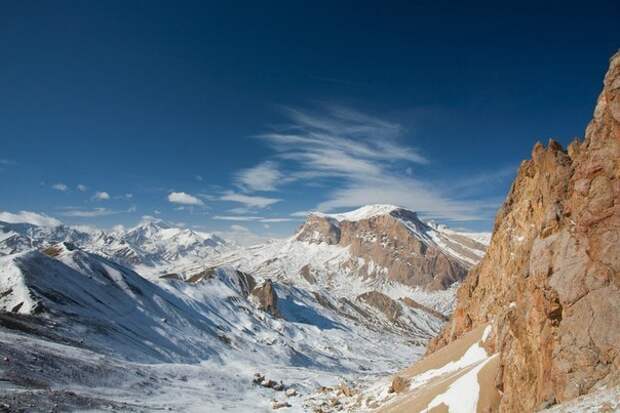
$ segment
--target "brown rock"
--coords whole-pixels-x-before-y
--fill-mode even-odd
[[[503,390],[499,410],[505,412],[532,411],[538,407],[575,398],[599,386],[620,384],[620,98],[620,53],[612,58],[592,120],[587,128],[584,143],[572,143],[567,153],[554,141],[545,148],[540,143],[534,147],[531,160],[522,163],[514,183],[496,219],[493,237],[485,258],[471,271],[457,293],[457,304],[452,320],[429,346],[428,352],[432,352],[463,335],[466,331],[489,322],[495,323],[494,347],[500,354],[500,366],[496,380],[497,388]]]
[[[409,381],[406,379],[400,376],[395,376],[388,390],[389,393],[400,393],[408,389],[409,385]]]
[[[386,295],[376,291],[369,291],[358,296],[357,299],[371,306],[376,308],[380,311],[392,322],[396,321],[402,315],[402,307],[398,302]]]
[[[251,291],[251,295],[257,299],[259,309],[269,313],[276,317],[280,316],[277,305],[278,298],[272,282],[269,278],[261,285],[256,287]]]
[[[456,281],[462,280],[471,265],[467,262],[448,255],[433,243],[421,238],[403,224],[403,220],[411,223],[419,234],[430,230],[429,226],[420,220],[415,213],[404,209],[397,208],[388,213],[354,221],[338,221],[331,217],[320,215],[310,215],[297,233],[296,240],[314,243],[324,243],[349,247],[352,259],[344,265],[365,277],[373,278],[384,277],[412,286],[422,286],[431,289],[444,289]],[[480,258],[471,252],[471,249],[484,251],[485,246],[455,233],[452,239],[441,235],[442,242],[450,246],[464,256],[476,261]],[[299,274],[311,283],[316,282],[309,267],[303,267]],[[360,269],[358,258],[362,258],[365,262]],[[467,248],[459,247],[464,244]]]

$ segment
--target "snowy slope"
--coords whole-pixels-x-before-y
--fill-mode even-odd
[[[282,394],[250,385],[253,372],[260,371],[294,386],[305,395],[319,385],[332,384],[364,375],[390,372],[422,354],[424,341],[441,327],[443,321],[422,310],[406,308],[393,321],[378,309],[363,303],[345,304],[324,290],[319,301],[314,292],[289,282],[275,282],[281,318],[275,318],[259,310],[248,296],[239,272],[226,267],[207,270],[208,276],[195,283],[163,278],[155,283],[108,259],[86,252],[66,243],[59,243],[40,251],[33,250],[0,258],[0,308],[8,312],[0,313],[0,345],[3,353],[12,355],[7,374],[12,379],[0,385],[0,401],[3,389],[11,395],[33,388],[20,383],[41,381],[58,388],[70,388],[75,392],[77,383],[88,383],[77,390],[88,398],[103,397],[107,402],[124,403],[139,398],[141,408],[156,409],[163,406],[190,411],[208,400],[216,410],[225,405],[246,406],[237,411],[264,411],[273,398]],[[148,390],[169,396],[144,399],[144,388],[130,387],[141,379],[134,371],[148,371]],[[53,371],[40,362],[27,362],[34,353],[38,359],[59,358],[70,364]],[[179,398],[169,397],[177,386],[192,387],[215,388]],[[98,378],[99,371],[121,371],[120,366],[133,366],[118,376],[124,378],[111,384],[109,376]],[[76,376],[71,363],[88,364],[90,368]],[[296,411],[303,411],[303,398],[294,401]],[[230,389],[214,389],[225,379]],[[391,346],[389,354],[385,352],[386,342]],[[30,401],[38,395],[27,393]]]

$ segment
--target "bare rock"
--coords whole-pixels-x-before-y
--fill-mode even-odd
[[[375,291],[369,291],[358,296],[357,299],[379,310],[392,322],[396,321],[402,315],[402,307],[397,301],[382,293]]]
[[[255,373],[253,379],[253,383],[258,384],[260,384],[265,380],[265,376],[263,374],[259,373]]]
[[[565,152],[556,141],[550,141],[546,148],[540,143],[533,148],[531,160],[524,161],[505,201],[496,218],[493,237],[484,259],[469,274],[457,292],[457,303],[452,320],[429,346],[429,353],[458,338],[471,329],[490,322],[496,324],[492,347],[500,353],[500,366],[496,384],[503,392],[499,411],[530,411],[549,403],[563,402],[588,393],[597,387],[617,385],[620,381],[620,243],[620,120],[618,109],[620,102],[620,53],[612,58],[592,119],[587,128],[584,142],[573,142]]]
[[[250,294],[255,298],[258,304],[259,309],[263,311],[267,312],[275,317],[279,317],[280,316],[277,305],[278,298],[272,282],[269,278],[261,285],[256,287],[252,290]]]
[[[387,213],[357,220],[345,220],[339,221],[329,216],[321,215],[310,215],[297,233],[296,240],[312,243],[323,243],[348,247],[351,254],[351,260],[343,265],[363,277],[374,278],[386,278],[412,286],[421,286],[430,289],[444,289],[455,282],[463,279],[471,265],[466,261],[458,259],[443,252],[437,245],[418,235],[433,230],[430,226],[420,220],[414,212],[395,207]],[[458,240],[442,239],[442,243],[449,244],[462,255],[475,261],[479,260],[479,256],[472,253],[472,250],[484,251],[485,246],[461,236]],[[316,282],[310,267],[303,267],[299,274],[310,283]],[[359,257],[364,263],[361,267]],[[467,248],[459,247],[464,244]]]

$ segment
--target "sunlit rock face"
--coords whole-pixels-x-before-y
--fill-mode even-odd
[[[384,278],[410,286],[418,286],[433,290],[445,289],[455,282],[462,280],[470,267],[480,259],[487,247],[481,243],[458,233],[434,227],[420,220],[415,212],[389,205],[370,205],[348,213],[331,215],[321,214],[311,214],[296,236],[298,241],[320,244],[337,245],[350,248],[351,260],[348,264],[352,271],[364,278]]]
[[[480,325],[491,322],[495,324],[491,349],[500,353],[500,364],[495,384],[503,393],[499,410],[509,412],[530,411],[588,393],[602,386],[618,384],[620,380],[620,82],[620,53],[611,58],[610,67],[583,142],[575,141],[565,150],[553,140],[545,147],[539,143],[534,147],[531,159],[523,162],[506,200],[497,215],[493,237],[485,258],[469,274],[457,294],[457,306],[452,320],[428,348],[433,352]]]

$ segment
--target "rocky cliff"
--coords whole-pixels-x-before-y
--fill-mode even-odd
[[[312,243],[321,243],[348,247],[352,258],[349,264],[359,274],[366,277],[377,278],[382,277],[411,286],[421,286],[431,289],[443,289],[458,281],[462,280],[473,263],[477,263],[487,247],[476,240],[455,232],[445,231],[421,221],[415,212],[389,205],[370,205],[348,213],[331,215],[321,214],[311,214],[296,235],[296,240]]]
[[[545,147],[539,143],[533,149],[531,159],[523,162],[506,200],[497,215],[493,237],[485,258],[469,274],[457,294],[457,306],[451,321],[429,347],[431,353],[478,327],[488,323],[493,323],[493,333],[487,345],[489,351],[499,353],[499,366],[495,382],[502,395],[499,410],[506,412],[526,412],[571,399],[606,385],[617,385],[620,380],[620,52],[612,58],[591,122],[586,129],[584,142],[575,141],[565,150],[553,140]]]

